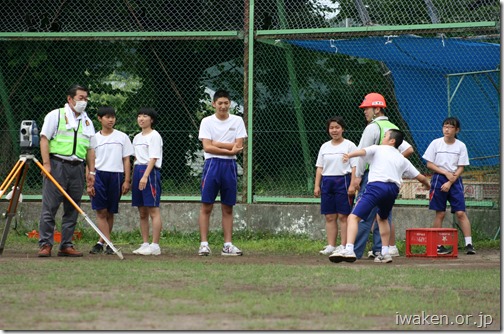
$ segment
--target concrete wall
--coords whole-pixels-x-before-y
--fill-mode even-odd
[[[286,205],[274,204],[237,204],[234,211],[234,230],[247,229],[274,232],[306,233],[317,239],[325,239],[325,219],[319,212],[319,204],[290,204]],[[196,202],[163,202],[161,206],[163,229],[190,232],[198,231],[198,220],[200,204]],[[393,213],[394,221],[396,225],[396,237],[399,241],[405,239],[405,229],[416,227],[432,227],[434,212],[425,207],[395,206]],[[472,225],[473,233],[481,233],[485,236],[493,238],[500,224],[500,213],[499,209],[477,208],[469,208],[467,212]],[[19,204],[16,217],[18,225],[28,230],[37,229],[42,203],[25,201]],[[120,204],[120,213],[116,215],[114,230],[119,231],[130,231],[139,227],[138,211],[128,201]],[[220,204],[216,203],[211,219],[211,230],[221,229],[220,221],[221,217]],[[81,207],[91,220],[96,223],[95,214],[92,209],[89,202],[84,202]],[[448,210],[443,227],[452,227],[452,216]],[[1,211],[6,212],[8,203],[3,200],[0,204]],[[60,207],[57,218],[57,222],[61,221],[62,208]],[[82,219],[82,226],[88,227],[87,223]]]

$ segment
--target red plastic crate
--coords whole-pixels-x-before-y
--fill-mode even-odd
[[[458,236],[457,229],[453,228],[411,228],[406,230],[406,257],[458,257]],[[425,253],[411,253],[411,245],[422,245],[427,247]],[[452,252],[449,254],[437,254],[437,246],[440,245],[447,246],[452,248]]]

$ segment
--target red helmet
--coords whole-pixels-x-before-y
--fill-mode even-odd
[[[359,107],[360,108],[366,108],[373,107],[386,108],[386,103],[384,98],[381,94],[377,93],[368,93],[370,94],[366,95],[363,101]]]

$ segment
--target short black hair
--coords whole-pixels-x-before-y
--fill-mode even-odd
[[[86,87],[82,85],[78,84],[73,84],[69,89],[67,93],[67,96],[73,97],[72,98],[76,96],[77,92],[77,90],[81,90],[87,92],[89,95],[89,89]]]
[[[116,114],[115,109],[112,107],[104,106],[106,107],[99,107],[97,110],[97,116],[100,117],[107,116],[105,115],[114,116],[115,118]]]
[[[447,117],[443,122],[443,126],[446,125],[451,125],[455,127],[457,129],[461,129],[461,124],[458,118],[454,117]]]
[[[397,129],[390,129],[388,130],[390,133],[389,138],[392,139],[396,140],[395,141],[394,147],[397,148],[403,143],[404,137],[404,133],[401,131]]]
[[[344,130],[346,129],[346,125],[344,121],[343,117],[339,116],[335,116],[327,120],[326,129],[327,133],[329,133],[330,124],[333,122],[335,122],[340,125],[343,129]]]
[[[152,108],[146,107],[141,107],[137,113],[137,117],[139,115],[147,115],[151,117],[152,121],[152,126],[156,124],[157,116],[157,112]]]
[[[229,101],[230,99],[231,101],[229,92],[223,89],[218,89],[214,94],[213,98],[213,102],[220,98],[227,98]]]

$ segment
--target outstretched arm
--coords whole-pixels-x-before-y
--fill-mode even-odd
[[[417,179],[423,185],[425,190],[429,190],[430,188],[430,183],[427,177],[426,178],[423,174],[419,174],[414,178]]]
[[[406,149],[406,150],[401,153],[405,158],[408,158],[414,151],[413,147],[410,146],[410,147]]]
[[[347,162],[350,158],[353,158],[359,156],[365,156],[366,154],[366,153],[365,149],[358,149],[360,150],[356,150],[347,154],[343,154],[343,162]]]

